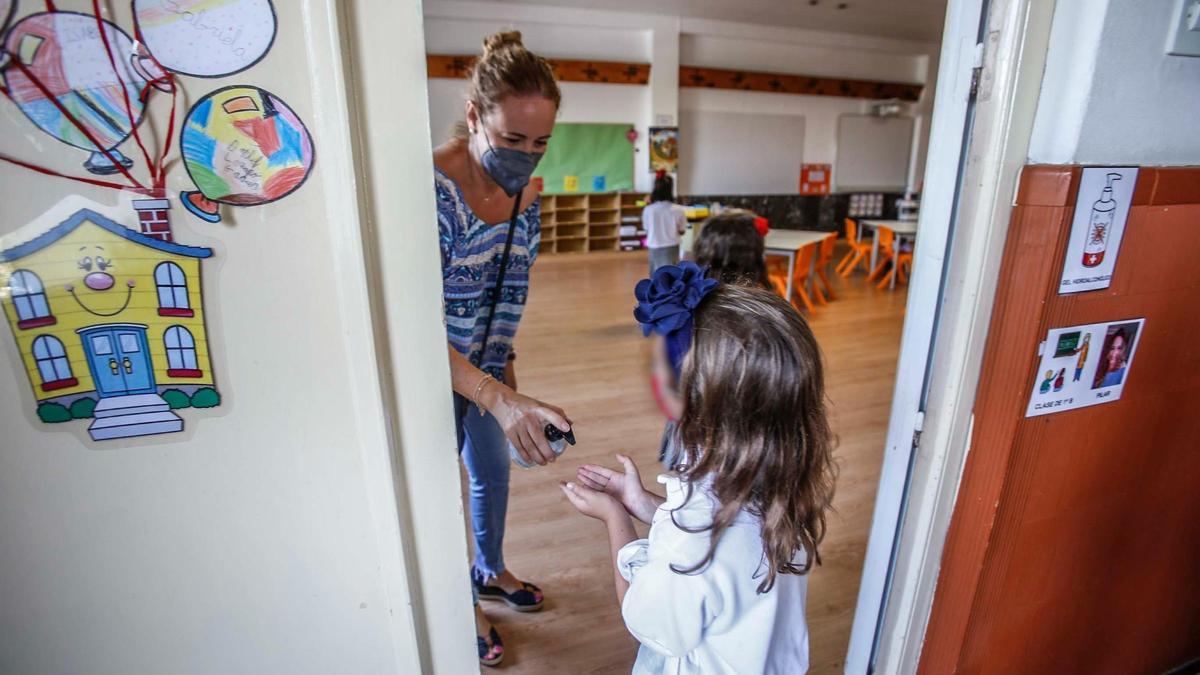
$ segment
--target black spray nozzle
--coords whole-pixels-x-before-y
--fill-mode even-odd
[[[547,424],[544,430],[545,437],[551,442],[555,442],[562,439],[566,440],[568,444],[573,446],[577,443],[572,430],[564,432],[552,424]]]

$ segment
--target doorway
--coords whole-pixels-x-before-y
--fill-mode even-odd
[[[926,114],[934,119],[931,130],[917,133],[909,182],[922,188],[922,203],[912,276],[907,286],[885,295],[853,276],[841,283],[842,301],[809,317],[833,368],[840,367],[847,376],[842,395],[831,382],[840,425],[844,449],[863,448],[862,462],[843,474],[840,490],[855,499],[839,505],[839,517],[859,522],[858,540],[842,541],[831,535],[829,551],[854,563],[813,573],[814,590],[825,573],[841,596],[826,612],[841,622],[817,657],[817,641],[823,639],[810,604],[814,649],[813,672],[867,672],[874,653],[916,439],[921,429],[927,367],[943,290],[943,271],[963,168],[973,83],[982,53],[977,49],[986,7],[981,0],[951,0],[936,62],[937,97]],[[631,285],[644,275],[644,254],[608,252],[600,254],[544,256],[534,268],[529,313],[518,337],[522,389],[571,410],[576,405],[581,442],[586,436],[596,449],[570,451],[573,462],[607,460],[616,450],[637,454],[644,471],[651,471],[661,422],[654,409],[644,371],[647,352],[630,329]],[[597,534],[563,508],[558,492],[541,488],[571,474],[565,467],[547,473],[521,472],[514,479],[509,525],[508,557],[516,571],[549,588],[551,579],[567,591],[554,603],[587,617],[582,624],[564,623],[559,616],[509,617],[498,622],[514,635],[514,672],[546,672],[567,667],[569,655],[592,654],[583,664],[604,673],[628,665],[634,644],[623,633],[608,588],[593,594],[591,586],[606,587],[603,549],[582,555],[585,546],[595,548]],[[431,51],[445,41],[451,17],[426,15],[427,33]],[[533,35],[537,24],[518,10],[505,20]],[[805,144],[817,135],[820,125],[805,124]],[[563,636],[547,646],[542,638],[556,629]],[[679,106],[695,104],[692,96],[680,94]],[[445,124],[433,120],[435,143]],[[588,303],[580,303],[576,294],[588,290]],[[597,640],[585,637],[601,630]],[[440,82],[430,90],[451,86]]]

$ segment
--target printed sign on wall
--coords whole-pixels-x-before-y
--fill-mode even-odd
[[[1110,284],[1130,206],[1138,172],[1136,167],[1113,168],[1109,167],[1083,168],[1059,291],[1063,294],[1107,288]]]
[[[830,179],[832,168],[831,164],[801,164],[800,195],[824,195],[829,193],[830,187]]]
[[[1110,402],[1120,399],[1144,324],[1144,318],[1060,328],[1050,330],[1042,347],[1042,355],[1026,415],[1032,417]]]

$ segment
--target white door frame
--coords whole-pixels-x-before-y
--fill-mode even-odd
[[[982,0],[950,0],[941,64],[954,74],[940,73],[922,213],[922,236],[929,206],[936,206],[941,242],[918,241],[914,275],[936,266],[937,279],[913,277],[883,470],[845,672],[908,673],[917,669],[941,557],[970,435],[971,416],[1003,248],[1019,173],[1026,160],[1048,44],[1053,4],[1034,0],[989,0],[973,123],[961,173],[955,168],[957,207],[952,213],[944,192],[950,157],[963,149],[940,124],[942,78],[958,84],[967,47],[961,44],[979,23]],[[948,88],[954,98],[944,104],[967,112],[960,88]],[[954,216],[953,236],[948,239],[950,216]]]
[[[950,0],[947,7],[939,64],[917,239],[886,444],[845,669],[846,673],[868,673],[891,566],[894,543],[903,502],[915,438],[921,427],[921,402],[941,291],[944,260],[953,217],[965,137],[972,77],[983,0]]]

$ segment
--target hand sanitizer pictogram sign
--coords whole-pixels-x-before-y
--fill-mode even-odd
[[[1138,172],[1137,168],[1100,168],[1083,169],[1059,292],[1064,294],[1105,288],[1109,286],[1116,262]]]

